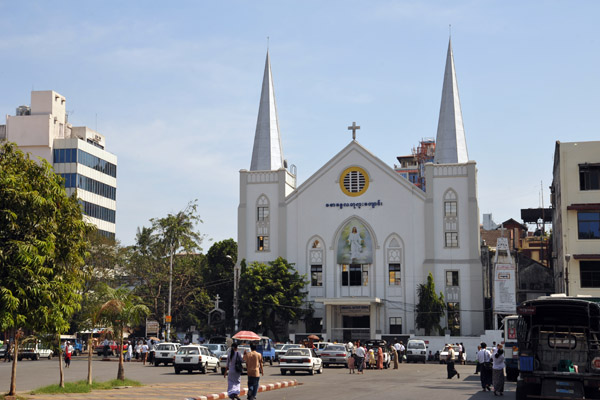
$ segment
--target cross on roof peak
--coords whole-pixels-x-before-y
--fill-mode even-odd
[[[357,127],[356,122],[353,122],[351,126],[348,127],[348,130],[352,130],[352,139],[355,140],[356,140],[356,130],[360,129],[360,126],[358,126]]]

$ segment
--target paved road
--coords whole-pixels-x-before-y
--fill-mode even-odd
[[[311,376],[302,373],[281,376],[277,365],[267,366],[261,383],[272,383],[278,381],[296,379],[300,386],[259,394],[260,400],[329,399],[408,399],[473,400],[496,398],[489,392],[480,392],[479,375],[473,375],[474,366],[456,366],[462,378],[446,380],[445,365],[433,364],[401,364],[399,370],[367,370],[364,375],[350,375],[345,368],[326,368],[323,374]],[[114,393],[109,397],[116,398],[124,396],[131,399],[150,398],[147,391],[154,391],[157,398],[167,398],[166,393],[172,393],[168,398],[180,399],[224,391],[227,387],[224,379],[219,373],[209,373],[205,375],[197,373],[175,375],[172,366],[164,367],[143,366],[140,362],[125,363],[126,376],[147,385],[155,385],[151,388],[139,389],[128,389],[120,393]],[[18,363],[17,390],[22,393],[39,387],[58,382],[58,360],[24,361]],[[104,362],[94,357],[93,367],[94,379],[104,381],[116,377],[117,369],[117,362]],[[87,359],[77,356],[73,361],[70,369],[65,370],[66,381],[86,380],[87,372]],[[10,363],[0,363],[0,392],[6,392],[9,387],[10,377]],[[507,383],[504,399],[514,399],[514,383]],[[109,398],[96,392],[95,396],[78,398]],[[246,385],[245,375],[241,382]]]
[[[417,399],[462,400],[504,399],[509,400],[515,400],[515,383],[505,382],[505,395],[501,397],[495,397],[492,392],[482,392],[480,384],[479,375],[474,375],[474,365],[456,366],[460,374],[460,379],[454,378],[450,380],[446,379],[446,365],[434,364],[401,364],[398,370],[366,370],[363,375],[349,374],[347,369],[337,368],[326,368],[322,376],[309,376],[299,373],[293,376],[300,383],[297,387],[262,394],[258,396],[260,400],[295,400],[318,399],[336,400],[359,399],[400,399],[413,400]]]

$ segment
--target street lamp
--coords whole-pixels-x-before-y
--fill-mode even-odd
[[[174,245],[173,240],[171,240],[170,251],[169,277],[169,288],[168,307],[166,319],[167,319],[166,324],[166,341],[169,342],[170,340],[170,334],[171,318],[172,318],[171,314],[172,292],[172,286],[173,264],[173,251]]]
[[[239,298],[238,294],[239,290],[240,266],[236,263],[234,266],[234,331],[237,332],[239,328]],[[226,258],[227,258],[234,262],[232,256],[226,254]]]
[[[571,254],[565,254],[565,259],[567,263],[567,266],[565,270],[565,275],[566,291],[566,295],[569,296],[569,279],[568,275],[569,271],[569,262],[571,258]]]

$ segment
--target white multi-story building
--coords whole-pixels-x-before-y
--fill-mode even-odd
[[[240,201],[238,211],[238,260],[265,262],[284,257],[310,279],[308,298],[315,310],[310,328],[301,323],[289,329],[297,334],[315,332],[316,325],[329,340],[365,339],[420,332],[415,323],[418,285],[426,283],[429,272],[433,275],[437,290],[444,293],[447,311],[442,324],[455,335],[480,335],[483,331],[483,293],[480,251],[476,163],[468,157],[451,45],[449,43],[436,142],[435,160],[425,165],[426,191],[420,189],[366,149],[355,139],[356,127],[353,123],[353,138],[345,147],[304,182],[297,186],[294,168],[288,168],[283,157],[269,56],[267,56],[250,170],[240,170]],[[394,138],[381,138],[392,146]]]
[[[105,150],[105,137],[92,129],[85,127],[73,127],[67,120],[65,97],[53,91],[31,91],[31,106],[18,106],[15,116],[7,116],[5,128],[0,128],[0,137],[16,144],[23,151],[31,154],[32,158],[43,158],[53,165],[55,172],[64,177],[67,194],[71,195],[75,190],[87,220],[97,226],[100,233],[109,238],[115,238],[116,223],[117,156]]]
[[[555,147],[552,189],[553,227],[553,257],[555,257],[555,291],[569,295],[588,295],[599,297],[600,291],[600,141],[563,143],[557,141]]]

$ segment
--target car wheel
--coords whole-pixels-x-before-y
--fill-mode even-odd
[[[270,356],[269,361],[271,367],[273,364],[273,360]]]
[[[318,374],[322,374],[323,370],[323,366],[321,363],[321,365],[317,371]]]
[[[218,366],[216,363],[213,370],[213,372],[217,373],[218,371]]]
[[[312,368],[308,371],[310,375],[314,375],[315,372],[314,368]]]
[[[35,361],[39,360],[40,357],[39,354],[36,354],[33,358],[33,360],[37,360]]]
[[[282,375],[286,375],[286,370],[282,369],[280,370],[281,374]]]
[[[155,367],[157,367],[161,364],[160,363],[155,361],[154,364]]]
[[[175,372],[176,374],[180,374],[180,369],[176,367],[175,368]]]
[[[207,363],[205,364],[201,367],[200,368],[200,373],[205,374],[206,374],[207,370]]]

